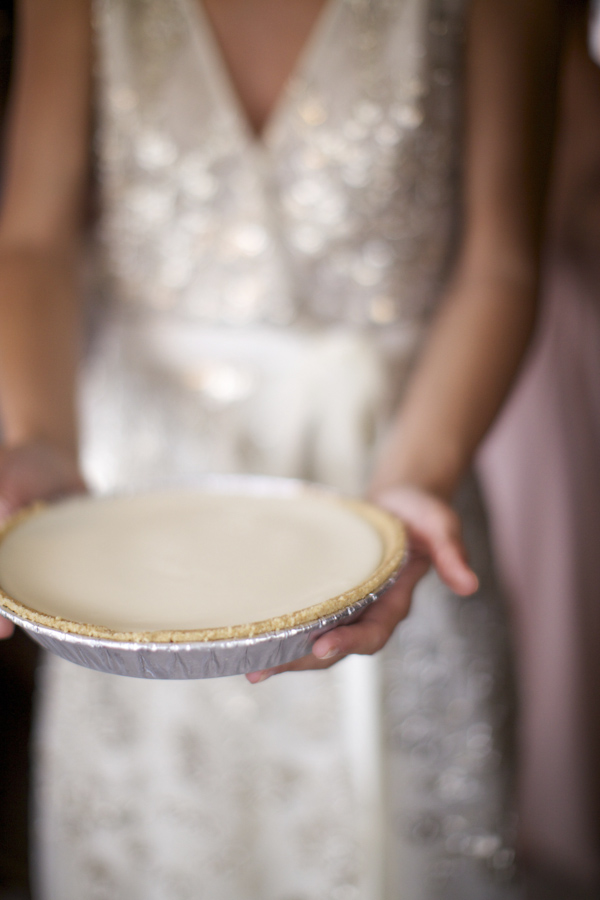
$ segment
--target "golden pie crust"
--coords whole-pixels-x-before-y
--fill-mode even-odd
[[[224,627],[194,630],[128,631],[117,631],[101,626],[76,622],[38,612],[13,599],[0,587],[1,604],[7,610],[33,623],[67,633],[104,640],[138,643],[181,643],[238,640],[306,625],[341,611],[380,589],[401,566],[407,555],[407,540],[403,525],[395,516],[379,507],[364,501],[346,498],[335,499],[369,522],[379,534],[382,544],[382,559],[370,577],[352,589],[334,597],[293,613],[251,623]],[[37,515],[47,508],[47,504],[38,503],[15,514],[0,529],[0,542],[14,529],[33,516]]]

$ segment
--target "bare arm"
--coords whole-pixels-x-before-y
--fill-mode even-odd
[[[75,453],[74,377],[77,362],[80,306],[77,288],[77,258],[82,205],[87,169],[90,52],[88,4],[79,0],[23,0],[18,8],[18,46],[6,152],[5,188],[0,225],[0,403],[5,443],[10,446],[36,439],[49,440],[70,453]]]
[[[75,379],[78,360],[81,311],[77,282],[79,238],[87,171],[90,89],[90,57],[89,8],[86,0],[22,0],[18,6],[18,38],[5,160],[4,189],[0,219],[0,406],[4,444],[0,451],[0,519],[31,500],[83,489],[77,462],[77,430],[75,418]],[[0,617],[0,637],[10,634],[11,625]]]
[[[410,385],[393,434],[374,480],[375,491],[397,483],[409,483],[448,499],[509,390],[530,337],[535,317],[540,243],[553,132],[561,18],[560,3],[549,0],[475,0],[470,26],[467,77],[466,210],[465,236],[453,278],[424,353]]]
[[[399,621],[407,615],[414,587],[432,561],[443,580],[457,593],[468,594],[477,589],[477,579],[465,561],[459,521],[447,503],[510,388],[532,332],[537,296],[538,262],[554,123],[556,84],[561,32],[561,0],[473,0],[470,20],[467,71],[467,119],[465,185],[465,232],[454,274],[373,479],[371,496],[400,516],[409,526],[413,555],[395,587],[365,613],[357,624],[338,628],[314,642],[313,655],[284,667],[248,676],[254,682],[282,670],[328,666],[349,653],[373,653],[383,646]]]

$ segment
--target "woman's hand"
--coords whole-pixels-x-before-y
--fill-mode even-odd
[[[37,500],[51,500],[68,494],[85,492],[86,488],[74,456],[48,442],[40,440],[26,443],[20,446],[0,449],[0,524],[19,509]],[[11,636],[13,630],[13,624],[0,615],[0,639]]]
[[[407,527],[409,538],[409,559],[395,584],[367,609],[356,623],[334,629],[315,641],[311,655],[288,664],[262,671],[251,673],[246,676],[251,683],[257,683],[275,674],[287,671],[328,668],[349,654],[374,654],[386,644],[397,624],[408,615],[413,589],[432,564],[444,583],[457,594],[468,595],[478,590],[478,578],[466,562],[466,552],[462,541],[460,521],[453,509],[435,496],[417,488],[400,486],[380,492],[372,499],[380,505],[398,516]]]

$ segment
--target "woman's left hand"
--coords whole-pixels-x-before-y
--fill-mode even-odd
[[[385,645],[398,623],[408,615],[414,588],[432,564],[442,581],[457,594],[469,595],[478,589],[478,578],[467,563],[465,547],[462,540],[460,518],[449,505],[434,495],[414,487],[400,486],[381,492],[374,497],[374,501],[399,517],[407,528],[409,540],[409,558],[394,585],[366,610],[357,622],[334,629],[316,640],[310,655],[285,665],[248,674],[247,679],[252,683],[258,683],[273,675],[288,671],[328,668],[350,654],[374,654]]]

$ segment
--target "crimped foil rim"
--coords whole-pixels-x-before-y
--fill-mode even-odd
[[[377,531],[382,541],[383,553],[381,562],[368,578],[352,589],[334,597],[293,613],[245,624],[198,630],[118,631],[101,626],[78,622],[38,612],[14,599],[0,586],[1,607],[29,622],[71,635],[129,644],[176,644],[203,643],[241,640],[294,629],[311,624],[340,612],[379,590],[399,570],[406,558],[407,542],[405,530],[400,520],[387,511],[366,501],[345,497],[319,485],[272,478],[271,482],[297,486],[299,493],[306,491],[348,507],[368,521]],[[47,503],[37,503],[16,513],[0,527],[0,544],[8,534],[25,521],[47,509]],[[233,481],[242,493],[252,493],[243,487],[245,483],[251,484],[253,476],[243,476],[238,479],[234,476]],[[264,483],[268,480],[260,476],[255,481]]]

